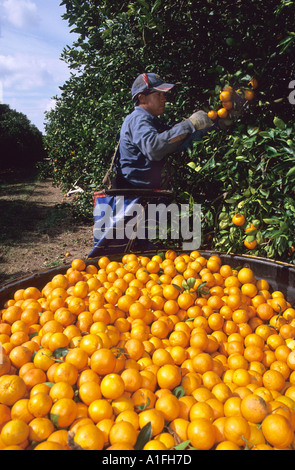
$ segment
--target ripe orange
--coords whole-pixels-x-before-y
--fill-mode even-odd
[[[225,440],[225,441],[220,442],[215,448],[215,450],[220,451],[224,451],[224,450],[228,451],[237,450],[241,450],[239,446],[233,442]]]
[[[258,88],[258,80],[254,77],[253,77],[248,84],[249,85],[251,85],[253,89],[254,90]]]
[[[216,438],[216,429],[213,425],[208,419],[204,418],[197,418],[189,423],[187,430],[187,435],[193,447],[200,450],[210,450],[214,446]]]
[[[221,119],[224,119],[228,117],[228,111],[223,107],[221,108],[217,111],[218,115]]]
[[[113,409],[111,403],[106,399],[100,398],[102,399],[95,400],[89,405],[88,410],[89,417],[93,420],[94,423],[97,423],[104,419],[111,419],[113,416]]]
[[[220,94],[219,99],[220,97],[220,101],[222,101],[226,102],[231,100],[231,94],[227,89],[226,91],[222,91]]]
[[[29,349],[22,345],[19,345],[14,347],[11,351],[9,355],[9,358],[13,366],[14,366],[18,369],[20,368],[27,363],[30,362],[33,354],[33,352]]]
[[[133,393],[137,390],[142,387],[143,379],[142,375],[140,373],[137,369],[133,368],[127,368],[121,372],[121,377],[124,381],[125,391]]]
[[[263,383],[264,387],[271,391],[278,391],[278,392],[282,391],[285,385],[285,379],[281,372],[280,372],[276,370],[272,370],[268,369],[263,375]]]
[[[178,417],[180,412],[180,406],[179,401],[177,397],[171,393],[169,394],[168,394],[158,398],[155,405],[155,408],[163,413],[165,421],[172,421]]]
[[[119,374],[114,373],[110,373],[110,374],[105,375],[102,380],[100,386],[102,396],[106,398],[107,399],[111,399],[113,400],[117,398],[121,397],[124,392],[125,388],[125,384],[122,378]]]
[[[249,250],[255,249],[258,243],[256,239],[255,240],[249,241],[246,239],[245,241],[244,239],[244,244],[246,248],[251,249]]]
[[[102,347],[103,343],[101,339],[98,335],[92,334],[88,334],[83,337],[82,338],[79,344],[80,348],[87,353],[88,356],[91,356],[94,352]]]
[[[79,347],[70,350],[65,357],[65,362],[74,366],[79,371],[83,370],[87,365],[88,363],[88,355],[86,351]]]
[[[214,418],[214,413],[212,407],[206,402],[198,402],[194,404],[193,404],[190,409],[189,416],[190,421],[192,421],[199,418],[204,418],[212,422]]]
[[[136,319],[141,319],[145,317],[146,313],[146,309],[142,303],[138,300],[134,302],[134,299],[133,302],[130,306],[129,309],[129,314],[131,318]]]
[[[39,289],[33,286],[25,289],[23,293],[23,298],[26,299],[32,299],[36,300],[40,298],[41,297],[41,293]]]
[[[166,446],[166,449],[169,449],[174,447],[175,445],[175,440],[173,436],[173,435],[168,432],[164,432],[154,438],[159,441]]]
[[[75,420],[77,415],[78,409],[77,403],[73,399],[67,398],[63,398],[56,401],[51,408],[50,413],[51,419],[53,419],[59,428],[66,428],[70,426]]]
[[[6,446],[19,445],[21,446],[27,439],[29,435],[29,428],[28,424],[23,421],[19,419],[13,419],[4,424],[0,435],[1,439]]]
[[[265,417],[262,423],[262,431],[265,438],[268,443],[276,448],[283,449],[288,447],[292,442],[294,437],[294,433],[292,429],[291,423],[283,416],[279,414],[270,414]]]
[[[76,258],[78,259],[74,259],[71,264],[72,269],[80,271],[84,271],[86,268],[86,264],[83,260]]]
[[[102,431],[97,428],[94,424],[86,424],[80,427],[75,434],[74,439],[75,443],[77,444],[85,450],[102,450],[104,443],[104,436]]]
[[[179,290],[171,284],[169,284],[163,286],[163,296],[168,300],[176,300],[179,294]]]
[[[144,445],[143,450],[156,451],[160,451],[158,450],[164,451],[162,450],[167,450],[167,447],[160,439],[156,438],[149,441]]]
[[[11,406],[20,399],[23,398],[27,390],[26,385],[23,379],[16,375],[4,375],[0,377],[0,403],[4,405]]]
[[[93,401],[101,398],[101,392],[100,385],[98,382],[94,381],[88,381],[90,382],[85,382],[79,386],[79,396],[83,403],[84,403],[89,406]]]
[[[90,366],[93,371],[100,375],[105,375],[111,373],[114,369],[116,365],[116,358],[113,352],[110,350],[106,348],[101,348],[96,351],[91,355],[90,362]]]
[[[213,110],[211,110],[208,112],[208,116],[211,120],[215,120],[218,116],[217,111]]]
[[[233,224],[237,226],[241,226],[245,224],[246,220],[244,215],[239,213],[237,213],[233,216],[232,220]]]
[[[238,279],[242,284],[251,283],[255,282],[255,276],[253,270],[250,268],[245,267],[241,269],[240,269],[238,273]]]
[[[134,405],[136,410],[150,409],[154,407],[157,398],[154,392],[146,388],[140,388],[132,394],[132,401]]]
[[[84,299],[78,297],[72,296],[68,302],[67,307],[70,312],[76,315],[78,315],[84,311],[86,307],[86,305]]]
[[[242,416],[229,416],[226,420],[224,424],[224,433],[227,440],[233,442],[239,446],[245,446],[247,441],[250,436],[250,426],[247,420]]]
[[[155,436],[161,433],[164,427],[165,423],[165,419],[163,414],[161,411],[154,408],[150,408],[152,409],[144,409],[146,410],[140,412],[139,415],[139,426],[141,430],[147,423],[151,423],[152,432],[152,436]]]
[[[137,360],[141,358],[144,352],[144,346],[140,340],[135,338],[131,338],[125,342],[125,349],[128,355],[131,359]]]
[[[202,374],[213,369],[213,360],[210,354],[209,354],[205,352],[197,355],[192,359],[192,365],[195,372]]]
[[[55,430],[54,425],[50,419],[48,418],[42,417],[40,418],[35,418],[31,421],[30,421],[28,425],[29,427],[29,439],[30,441],[41,442],[47,439],[54,431]]]
[[[60,445],[65,449],[69,450],[70,448],[68,445],[68,431],[66,430],[57,430],[50,435],[47,441],[47,444],[52,443],[58,444]]]
[[[181,382],[181,370],[178,366],[171,364],[168,364],[161,366],[157,372],[157,378],[158,384],[160,388],[166,388],[170,390],[171,390],[178,386]]]
[[[257,308],[256,310],[258,317],[262,319],[263,320],[270,320],[274,314],[274,311],[272,307],[267,303],[261,303]]]
[[[166,364],[173,364],[174,361],[173,360],[171,355],[168,350],[160,347],[159,347],[153,352],[152,357],[153,364],[157,365],[158,366],[162,366]]]
[[[184,310],[186,310],[193,305],[194,301],[194,299],[193,295],[188,292],[184,292],[179,295],[177,300],[178,302],[179,307]]]
[[[132,446],[134,446],[136,442],[137,438],[137,432],[133,425],[129,422],[125,421],[118,421],[111,427],[109,435],[110,444],[112,445],[120,443],[128,444]]]
[[[184,331],[172,331],[172,332],[169,337],[169,340],[170,346],[174,347],[176,346],[187,347],[187,346],[189,342],[189,335]]]
[[[29,412],[28,407],[29,400],[28,398],[24,398],[19,400],[13,405],[11,409],[11,419],[19,419],[27,423],[28,423],[34,419],[34,416]],[[5,413],[5,409],[3,409],[4,405],[0,405],[1,414],[0,427],[6,422],[10,420],[7,418],[7,413]],[[10,415],[10,409],[7,407],[9,411],[9,417]],[[3,423],[1,423],[1,420],[3,420]]]
[[[48,341],[48,347],[52,352],[56,349],[60,348],[64,348],[68,346],[69,342],[69,339],[64,333],[60,332],[56,332],[51,335]]]
[[[267,404],[261,396],[253,394],[251,394],[244,397],[241,402],[241,412],[243,417],[248,421],[252,423],[261,423],[268,413]]]
[[[160,318],[159,320],[156,320],[152,323],[151,328],[151,333],[152,335],[157,337],[158,338],[163,339],[167,337],[169,333],[169,328],[167,323]]]
[[[232,101],[224,101],[223,100],[222,105],[226,110],[231,110],[233,108],[233,104]]]
[[[65,382],[59,382],[57,383],[52,385],[49,392],[49,396],[50,396],[53,402],[55,402],[60,399],[63,398],[73,398],[74,394],[74,392],[73,388],[69,383]]]
[[[247,101],[250,101],[254,99],[255,95],[255,93],[251,90],[245,90],[244,92],[244,96]]]
[[[77,381],[78,377],[78,369],[70,363],[65,362],[63,363],[59,363],[56,368],[54,372],[54,382],[56,383],[61,381],[69,383],[70,385],[74,385]]]
[[[38,393],[30,398],[28,404],[28,410],[33,416],[37,418],[40,417],[45,417],[49,412],[52,406],[52,399],[48,394],[44,393]]]

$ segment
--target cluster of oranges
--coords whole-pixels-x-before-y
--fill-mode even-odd
[[[0,449],[62,450],[79,448],[96,450],[137,449],[139,439],[148,428],[142,448],[146,450],[166,450],[175,448],[225,450],[254,449],[252,450],[294,449],[295,409],[295,312],[281,291],[272,291],[267,280],[257,280],[253,271],[247,267],[236,270],[221,261],[218,255],[205,256],[196,251],[185,255],[169,250],[162,257],[127,254],[118,262],[105,256],[87,267],[83,260],[75,259],[65,274],[57,274],[40,290],[35,287],[17,290],[0,312]]]
[[[221,106],[217,111],[214,109],[209,110],[208,115],[211,120],[216,120],[219,116],[219,118],[224,119],[231,117],[231,112],[235,107],[235,103],[237,102],[241,103],[241,100],[248,102],[253,100],[255,96],[254,90],[258,87],[258,82],[256,78],[252,78],[248,84],[251,88],[240,90],[235,91],[230,85],[223,89],[219,95],[219,99],[221,102]]]
[[[246,236],[243,243],[245,247],[251,250],[255,249],[257,247],[258,243],[257,239],[256,239],[255,235],[257,231],[257,226],[259,226],[260,222],[259,220],[255,220],[252,222],[247,223],[246,219],[244,215],[240,213],[235,213],[232,219],[233,224],[239,227],[244,228],[244,231]]]

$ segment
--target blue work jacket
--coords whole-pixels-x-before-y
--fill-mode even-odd
[[[175,152],[184,150],[189,144],[193,138],[199,138],[209,130],[196,132],[191,120],[187,119],[171,127],[162,124],[158,118],[153,116],[142,107],[136,106],[134,111],[126,117],[121,129],[119,149],[119,159],[117,165],[117,173],[124,178],[135,187],[161,189],[161,175],[163,166],[165,161],[165,157]]]

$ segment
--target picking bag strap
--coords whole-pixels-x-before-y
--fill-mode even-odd
[[[119,150],[120,140],[119,140],[113,156],[111,162],[110,166],[105,175],[103,179],[103,184],[108,186],[106,187],[110,188],[111,186],[111,180],[110,176],[113,170],[114,164],[119,154]]]

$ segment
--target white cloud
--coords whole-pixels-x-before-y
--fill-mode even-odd
[[[56,100],[54,99],[52,99],[44,106],[45,112],[48,112],[54,109],[55,109],[56,104]]]
[[[54,108],[54,101],[52,97],[60,94],[59,86],[63,85],[70,75],[68,67],[60,58],[61,52],[65,46],[73,42],[73,34],[70,35],[67,23],[61,17],[66,8],[60,6],[60,0],[0,0],[0,101],[9,104],[11,108],[24,113],[35,124],[42,130],[44,119],[44,112]]]
[[[29,0],[4,0],[2,3],[7,20],[14,26],[18,28],[29,27],[38,25],[41,19],[36,4]]]
[[[4,89],[7,87],[19,90],[29,90],[39,88],[55,82],[55,80],[52,74],[52,64],[49,59],[45,60],[36,56],[17,55],[10,55],[6,56],[4,55],[0,55],[0,76]]]

